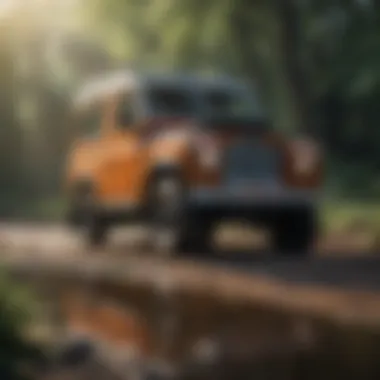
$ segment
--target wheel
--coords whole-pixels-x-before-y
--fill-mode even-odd
[[[65,217],[65,221],[69,227],[73,227],[74,228],[79,227],[83,225],[84,217],[85,216],[83,210],[81,210],[78,206],[74,204],[70,204],[67,211],[66,212]]]
[[[273,243],[276,254],[291,256],[305,256],[309,254],[313,247],[317,234],[318,225],[317,214],[314,208],[309,207],[307,208],[290,210],[281,213],[275,223],[273,234]]]
[[[105,219],[98,215],[93,215],[89,214],[87,221],[84,224],[83,228],[84,228],[85,239],[88,246],[96,248],[105,245],[108,237],[109,225]]]
[[[199,217],[195,215],[187,216],[187,223],[186,230],[182,234],[178,246],[178,250],[183,254],[194,256],[201,256],[203,257],[211,255],[214,251],[211,238],[214,225],[212,220],[210,219]]]
[[[93,187],[91,183],[87,181],[78,181],[72,185],[68,198],[68,206],[65,219],[69,226],[74,227],[80,227],[84,225],[87,221],[89,212],[91,212],[93,208]]]
[[[171,175],[162,175],[154,179],[151,184],[149,190],[150,233],[151,243],[155,252],[165,255],[175,255],[193,252],[206,249],[209,240],[211,225],[203,220],[199,220],[194,216],[189,214],[185,207],[185,187],[179,176],[170,174]]]
[[[105,218],[95,212],[93,190],[91,184],[87,183],[78,183],[74,188],[71,195],[70,204],[68,215],[68,224],[80,231],[80,233],[89,247],[97,247],[106,243],[109,228],[109,224]]]
[[[84,211],[79,214],[74,214],[74,217],[70,215],[72,219],[69,219],[69,225],[75,229],[79,233],[81,237],[85,242],[88,247],[98,247],[106,244],[108,235],[109,225],[105,219],[98,215],[95,215],[88,210]]]

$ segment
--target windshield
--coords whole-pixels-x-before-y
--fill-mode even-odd
[[[194,99],[194,94],[181,88],[176,88],[158,87],[150,90],[149,94],[150,102],[152,109],[153,113],[163,116],[192,116],[196,114],[196,107]]]
[[[262,116],[262,110],[254,94],[247,87],[216,87],[206,86],[202,88],[195,88],[192,90],[184,86],[155,86],[149,90],[148,94],[150,106],[152,111],[155,115],[166,116],[174,116],[197,117],[201,116],[211,117],[215,116],[233,118],[256,118]]]
[[[240,90],[211,89],[213,90],[206,90],[204,93],[205,113],[209,116],[220,115],[218,116],[236,117],[240,118],[256,117],[262,116],[262,111],[258,101],[250,91],[246,89]]]

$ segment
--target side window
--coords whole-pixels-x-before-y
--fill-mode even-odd
[[[81,112],[78,122],[78,129],[82,136],[95,137],[99,135],[102,123],[103,117],[103,110],[100,104],[96,104]]]
[[[193,116],[196,112],[196,105],[194,101],[191,93],[185,89],[173,87],[166,87],[163,86],[159,87],[154,87],[150,89],[149,96],[149,100],[154,113],[159,115],[170,116]]]
[[[121,99],[116,111],[116,127],[121,130],[125,130],[129,129],[134,126],[137,120],[137,114],[135,101],[133,96],[129,94],[125,94]]]

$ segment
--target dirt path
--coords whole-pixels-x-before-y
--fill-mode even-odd
[[[343,235],[332,237],[321,243],[322,249],[312,260],[291,262],[277,258],[273,260],[270,255],[255,254],[251,250],[240,255],[239,251],[233,250],[212,260],[215,266],[234,267],[257,274],[279,278],[287,281],[299,283],[309,283],[357,287],[366,287],[380,289],[380,261],[377,255],[368,255],[368,239],[364,236]],[[114,258],[133,259],[152,261],[146,246],[146,232],[142,227],[116,229],[112,232],[109,243],[105,251],[101,252],[90,251],[86,248],[80,235],[59,224],[19,224],[0,224],[0,254],[4,257],[9,256],[13,258],[25,256],[29,259],[34,256],[39,259],[45,257],[49,260],[58,261],[64,260],[86,261],[92,257]],[[244,239],[249,240],[247,234],[235,232],[235,240],[244,244]],[[232,239],[234,234],[229,233],[230,243]]]
[[[3,253],[19,254],[26,252],[40,255],[59,256],[70,256],[84,253],[86,249],[81,235],[60,224],[16,223],[4,223],[0,224],[0,248]],[[348,231],[324,236],[320,240],[317,247],[318,254],[323,256],[332,254],[342,256],[368,252],[376,250],[376,243],[371,236],[364,231],[356,232]],[[137,226],[125,228],[116,228],[112,230],[107,249],[110,253],[133,254],[146,250],[147,232],[144,228]],[[224,233],[218,234],[223,247],[231,250],[249,247],[251,243],[257,239],[250,231],[237,228],[227,228]]]
[[[23,254],[43,256],[48,255],[49,257],[56,256],[61,258],[66,257],[72,257],[88,253],[83,239],[81,235],[61,225],[57,224],[48,225],[27,223],[23,224],[3,224],[0,224],[0,248],[3,254],[19,255]],[[146,232],[141,228],[137,227],[126,229],[115,229],[111,235],[110,242],[106,248],[111,252],[118,252],[122,251],[126,254],[131,254],[141,248],[146,240],[145,237]]]

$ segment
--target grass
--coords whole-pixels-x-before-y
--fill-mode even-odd
[[[350,237],[366,235],[372,241],[380,241],[380,202],[370,201],[365,200],[361,201],[356,201],[333,199],[327,199],[321,204],[320,213],[322,224],[323,236],[341,236],[345,235]],[[62,198],[57,197],[53,198],[48,198],[35,202],[30,202],[17,212],[22,218],[41,221],[57,221],[62,220],[65,212],[65,203]],[[247,235],[243,230],[238,235]],[[237,232],[231,233],[234,237]]]
[[[59,220],[63,217],[65,210],[65,203],[63,199],[58,197],[48,198],[27,203],[16,213],[17,217],[34,220],[51,221]]]
[[[374,231],[380,232],[380,202],[352,201],[339,201],[335,200],[333,201],[327,201],[322,204],[321,213],[321,220],[327,232],[332,232],[350,229],[353,227],[360,227],[364,229],[370,229]]]
[[[37,214],[39,218],[48,219],[52,219],[56,220],[61,218],[64,213],[65,209],[65,203],[63,199],[57,198],[51,198],[46,200],[38,202],[34,205],[34,209],[30,210],[32,214]]]

